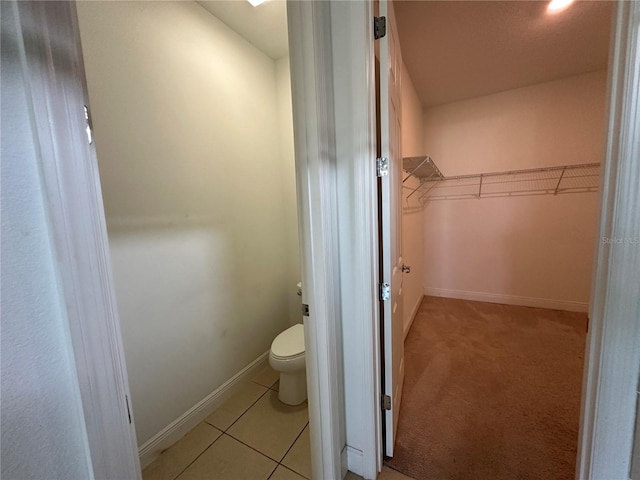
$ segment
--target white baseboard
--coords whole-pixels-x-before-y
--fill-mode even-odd
[[[414,321],[424,297],[425,296],[421,296],[416,303],[413,309],[408,323],[404,328],[404,338],[406,341],[406,338]]]
[[[341,452],[341,478],[344,479],[347,473],[348,469],[348,456],[347,452],[348,448],[345,444]]]
[[[264,366],[268,360],[269,351],[267,351],[202,400],[142,445],[139,449],[141,467],[144,468],[154,461],[162,451],[171,446],[207,417],[226,400],[234,394],[245,382],[250,380],[255,372]]]
[[[363,476],[363,452],[360,450],[350,446],[346,447],[347,458],[347,462],[348,470],[358,475]]]
[[[424,287],[424,294],[428,296],[461,299],[485,302],[542,308],[585,313],[588,312],[588,302],[580,302],[560,300],[529,297],[490,293],[447,289],[431,287]]]

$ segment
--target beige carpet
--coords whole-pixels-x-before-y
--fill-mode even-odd
[[[425,297],[405,344],[405,381],[394,457],[386,462],[390,467],[416,479],[504,480],[527,479],[554,480],[574,478],[586,327],[586,314],[431,297]]]

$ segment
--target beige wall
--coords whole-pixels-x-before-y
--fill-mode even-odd
[[[407,199],[413,188],[417,187],[419,183],[416,179],[412,178],[403,185],[402,232],[402,252],[404,264],[411,266],[411,273],[403,275],[403,319],[405,334],[423,296],[423,270],[424,260],[423,237],[423,221],[422,208],[418,200],[419,194],[414,195]],[[402,90],[401,94],[402,112],[402,142],[401,149],[403,157],[417,156],[424,153],[423,144],[423,114],[422,107],[408,72],[404,63],[402,69]]]
[[[293,166],[289,150],[281,148],[280,126],[287,114],[277,100],[286,97],[287,65],[280,66],[194,2],[78,2],[79,17],[108,226],[116,290],[139,443],[144,443],[270,348],[273,338],[290,324],[290,297],[300,276],[290,274],[297,261],[297,249],[292,249],[291,198],[291,175],[282,175]],[[276,69],[284,83],[278,86]]]
[[[297,294],[296,285],[301,279],[301,273],[298,230],[296,184],[292,101],[289,56],[276,60],[276,72],[279,132],[279,150],[281,158],[281,169],[286,223],[286,248],[289,253],[286,258],[289,283],[294,286],[288,290],[290,323],[294,324],[302,322],[301,309],[301,299]]]
[[[504,301],[508,296],[535,299],[549,299],[561,302],[576,302],[584,309],[588,300],[596,230],[598,194],[589,193],[552,196],[433,201],[424,209],[424,231],[425,239],[424,276],[425,292],[448,296],[462,292],[484,294],[488,300]],[[601,161],[603,151],[606,72],[591,73],[428,109],[424,114],[424,151],[432,156],[445,176]]]

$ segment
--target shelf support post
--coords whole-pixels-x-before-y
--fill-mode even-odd
[[[554,194],[555,195],[557,195],[562,180],[567,167],[565,166],[562,171],[555,189]]]

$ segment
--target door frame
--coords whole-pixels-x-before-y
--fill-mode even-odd
[[[337,172],[337,183],[339,207],[334,213],[339,222],[342,326],[342,346],[344,361],[345,421],[346,431],[346,459],[349,470],[368,479],[375,479],[382,466],[381,380],[380,319],[379,290],[378,183],[376,168],[375,58],[373,24],[374,6],[372,1],[331,2],[330,24],[326,28],[332,33],[332,64]]]
[[[320,479],[343,479],[347,470],[345,447],[343,360],[340,346],[342,320],[339,230],[337,213],[338,208],[334,102],[332,79],[331,8],[330,2],[318,1],[303,2],[287,0],[291,75],[299,233],[301,252],[302,282],[302,302],[309,307],[305,322],[305,353],[306,357],[311,449],[312,453],[312,477]]]
[[[629,478],[638,398],[640,365],[640,303],[637,298],[640,281],[640,227],[640,94],[637,89],[640,82],[640,2],[617,0],[613,19],[609,63],[607,136],[601,188],[601,209],[589,313],[589,328],[583,378],[581,414],[576,479]],[[621,239],[622,243],[609,243],[605,239]]]

